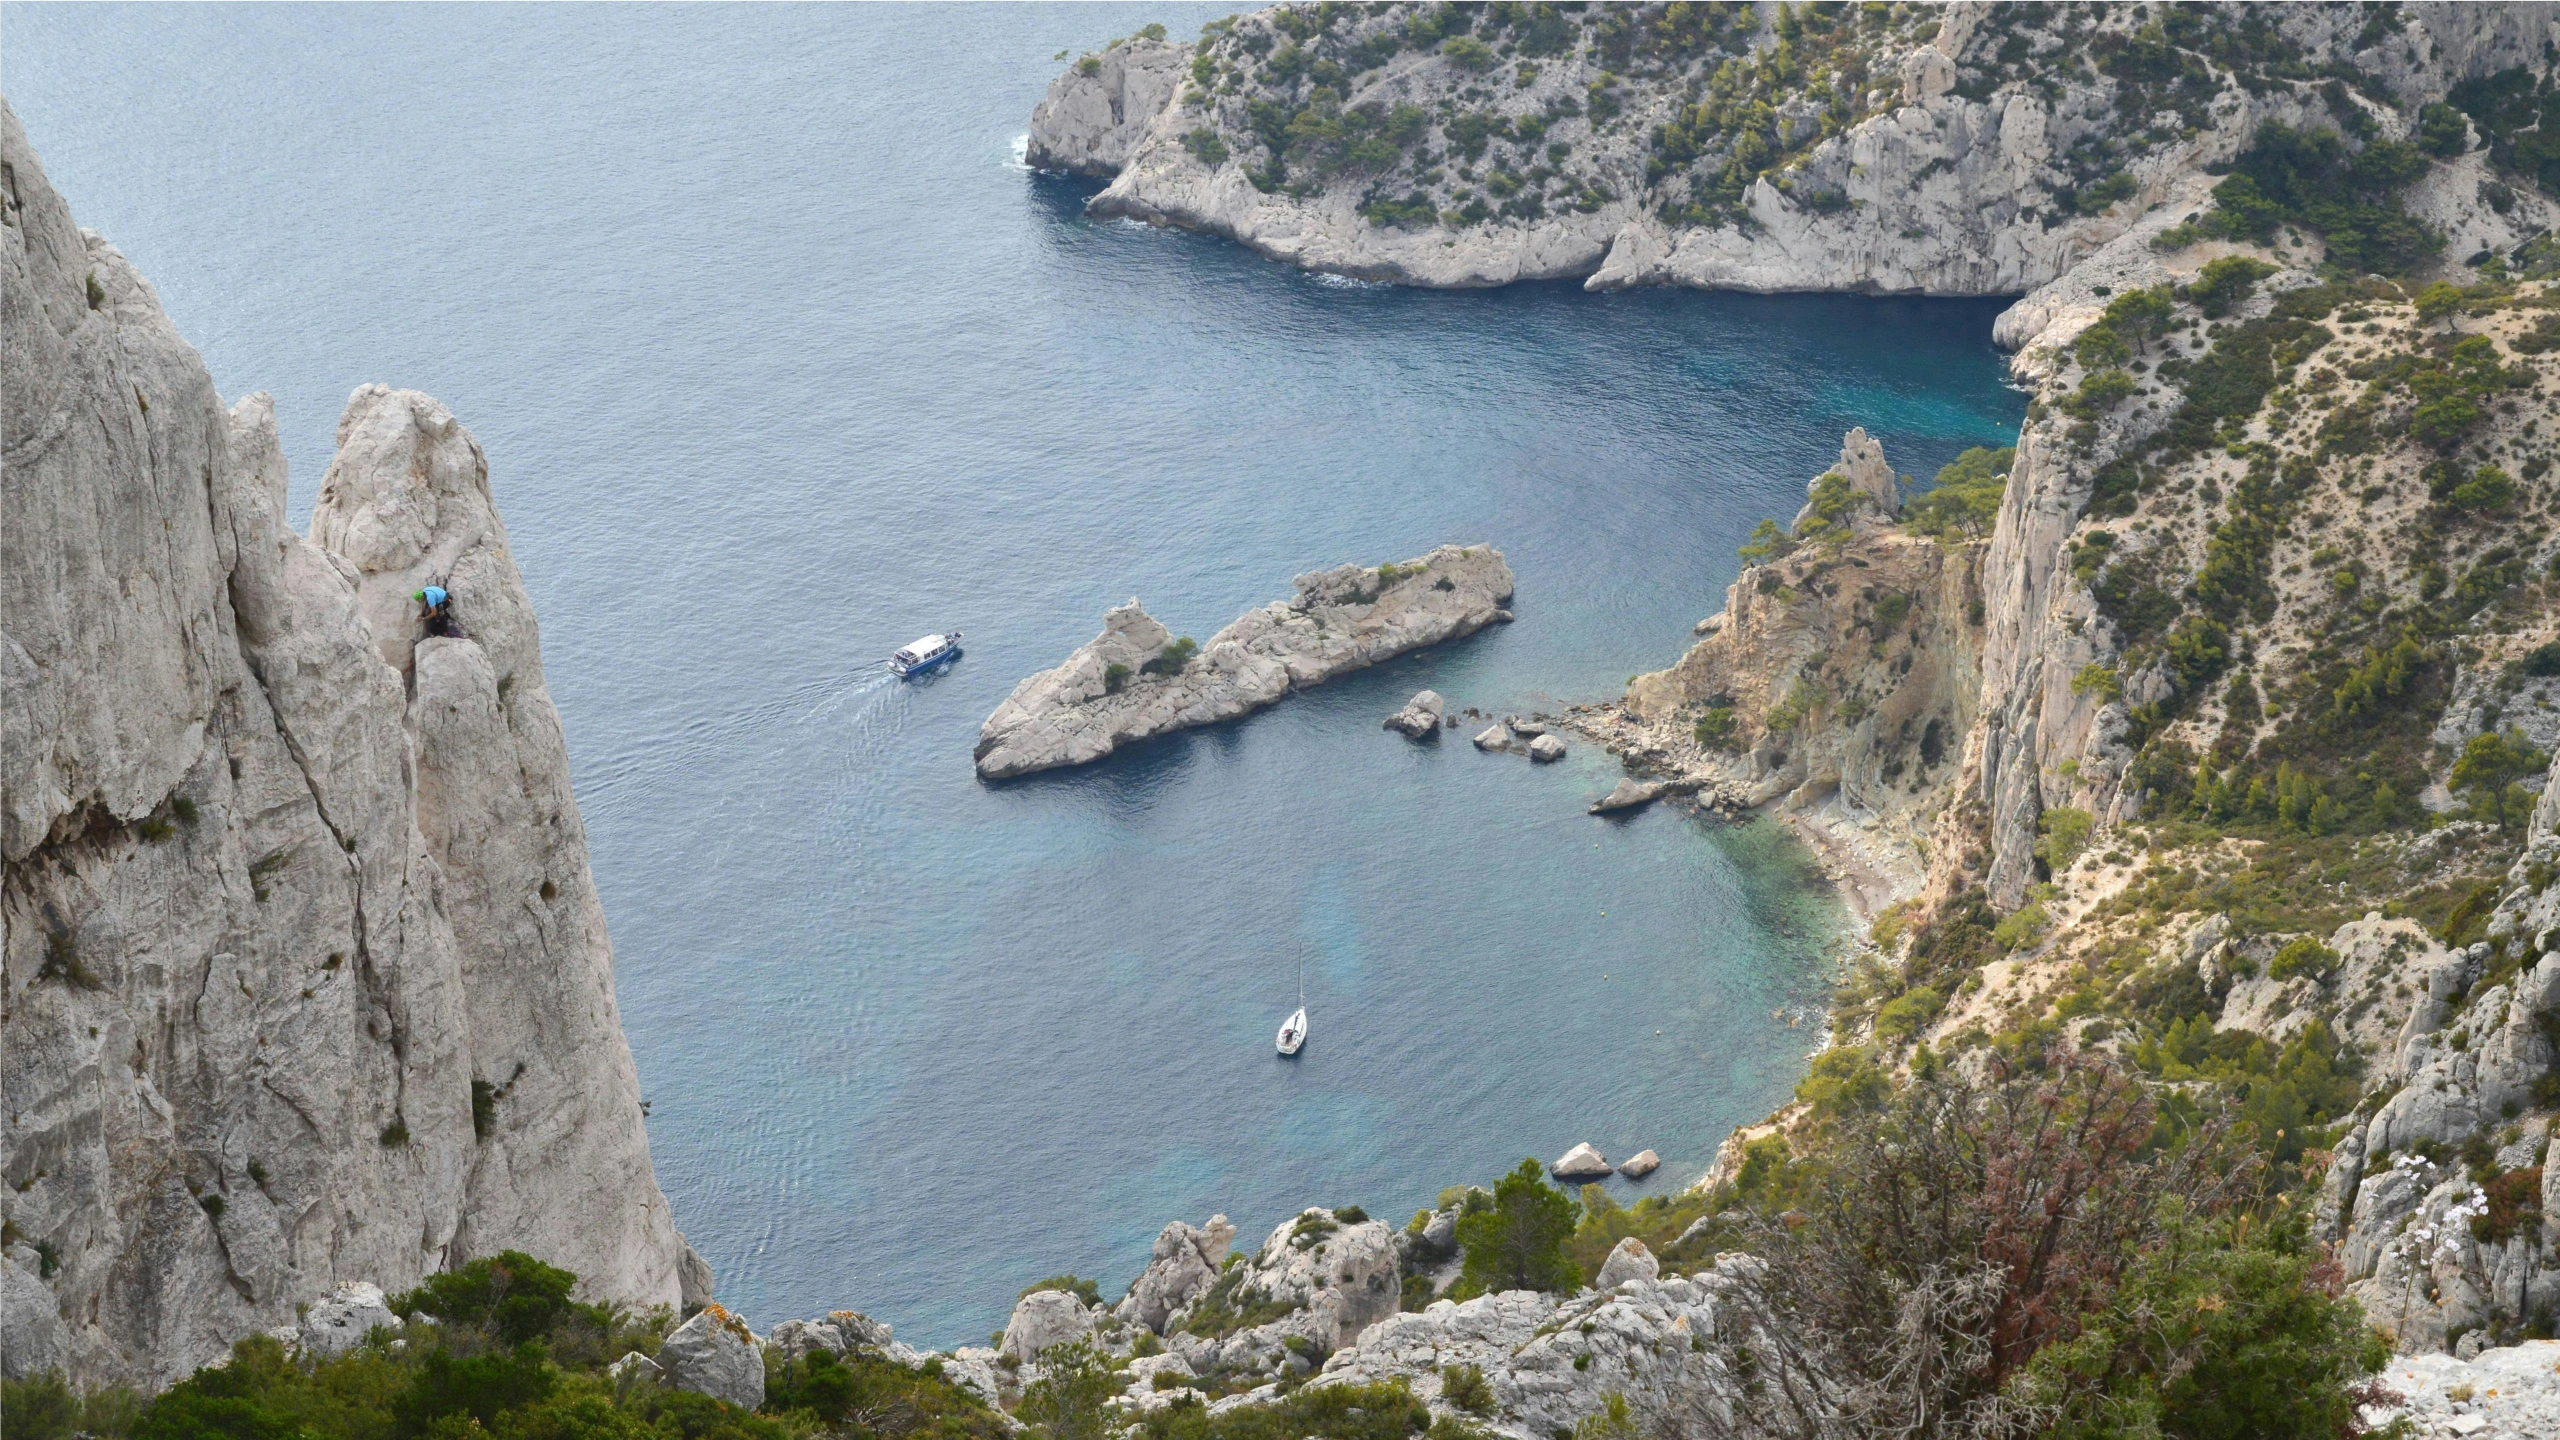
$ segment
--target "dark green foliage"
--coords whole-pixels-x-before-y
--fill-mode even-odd
[[[1110,1369],[1109,1358],[1082,1341],[1042,1351],[1041,1378],[1025,1389],[1019,1411],[1021,1417],[1038,1427],[1047,1440],[1100,1440],[1116,1428],[1107,1402],[1121,1391],[1120,1379]]]
[[[1041,1291],[1058,1291],[1074,1295],[1088,1308],[1100,1304],[1097,1282],[1070,1274],[1061,1274],[1041,1280],[1027,1287],[1017,1296],[1017,1300]]]
[[[130,1389],[114,1387],[76,1395],[57,1371],[22,1379],[0,1381],[0,1422],[11,1440],[74,1440],[74,1436],[123,1437],[131,1433],[143,1408],[143,1400]]]
[[[1124,688],[1131,671],[1125,663],[1113,662],[1106,666],[1104,674],[1105,694],[1117,694]]]
[[[543,1338],[564,1321],[581,1320],[602,1326],[610,1322],[602,1310],[569,1300],[576,1276],[512,1249],[428,1278],[415,1289],[391,1298],[391,1309],[404,1317],[424,1315],[450,1325],[483,1327],[510,1345]]]
[[[1317,1435],[1332,1440],[1400,1440],[1433,1429],[1429,1411],[1400,1380],[1364,1385],[1326,1385],[1295,1391],[1271,1405],[1245,1405],[1212,1418],[1199,1403],[1180,1404],[1146,1414],[1131,1433],[1132,1440],[1296,1440]]]
[[[2451,788],[2469,796],[2473,816],[2511,830],[2520,828],[2532,812],[2533,797],[2517,782],[2541,770],[2547,758],[2527,742],[2519,731],[2472,736],[2452,769],[2448,782]]]
[[[2406,693],[2425,663],[2425,653],[2413,634],[2405,633],[2387,649],[2367,648],[2364,660],[2333,692],[2334,713],[2339,720],[2351,723],[2377,718],[2389,704]]]
[[[427,1354],[408,1390],[392,1403],[396,1433],[405,1440],[429,1434],[438,1419],[466,1414],[484,1428],[494,1426],[501,1412],[521,1409],[550,1396],[559,1386],[559,1377],[539,1345],[528,1341],[508,1351],[458,1359],[440,1347]]]
[[[473,1079],[471,1087],[471,1107],[475,1139],[486,1141],[494,1126],[495,1110],[499,1092],[496,1086],[483,1079]]]
[[[1711,707],[1695,724],[1692,736],[1702,748],[1736,754],[1742,747],[1734,708],[1729,705]]]
[[[1443,1399],[1452,1406],[1473,1415],[1483,1416],[1491,1413],[1496,1404],[1489,1384],[1479,1367],[1461,1364],[1444,1367],[1441,1373]]]
[[[1965,539],[1987,533],[1995,521],[2015,454],[2015,447],[1971,447],[1937,472],[1930,487],[1911,499],[1903,509],[1903,522],[1908,528],[1947,540]]]
[[[1168,677],[1181,674],[1198,651],[1198,643],[1192,637],[1184,636],[1165,645],[1155,657],[1143,663],[1139,668],[1143,673]]]
[[[1587,1184],[1581,1188],[1582,1215],[1567,1249],[1586,1280],[1595,1278],[1608,1256],[1622,1240],[1633,1237],[1658,1254],[1669,1247],[1705,1210],[1704,1197],[1693,1193],[1647,1196],[1632,1206],[1620,1206],[1601,1184]]]
[[[1203,164],[1213,168],[1223,164],[1230,156],[1229,148],[1215,130],[1205,127],[1195,127],[1183,136],[1182,143],[1185,150]]]
[[[2275,271],[2276,267],[2244,256],[2224,256],[2208,263],[2188,288],[2189,297],[2208,318],[2218,318],[2227,314],[2254,293],[2258,281]]]
[[[2450,103],[2471,118],[2480,130],[2493,163],[2503,172],[2530,179],[2547,193],[2560,195],[2560,91],[2551,80],[2521,66],[2484,77],[2471,78],[2456,85],[2448,96]]]
[[[2417,142],[2420,149],[2431,155],[2448,158],[2465,153],[2469,147],[2469,129],[2465,116],[2454,105],[2434,101],[2421,109]]]
[[[1470,1295],[1520,1289],[1567,1293],[1581,1286],[1584,1277],[1566,1249],[1576,1224],[1574,1202],[1545,1181],[1543,1166],[1532,1157],[1494,1184],[1494,1204],[1488,1209],[1460,1216],[1455,1228],[1465,1256],[1458,1285]]]
[[[2229,635],[2222,625],[2206,617],[2192,615],[2171,632],[2166,644],[2171,670],[2182,693],[2195,693],[2221,672],[2229,657]]]
[[[1758,565],[1784,557],[1797,547],[1794,538],[1774,519],[1764,518],[1755,527],[1746,543],[1736,552],[1747,565]]]
[[[2293,225],[2322,236],[2332,264],[2356,273],[2405,274],[2442,248],[2442,240],[2399,205],[2398,192],[2424,171],[2426,161],[2414,145],[2380,139],[2351,152],[2336,131],[2298,129],[2269,121],[2213,193],[2216,207],[2193,225],[2181,226],[2161,236],[2162,243],[2174,246],[2209,237],[2273,244],[2281,227]]]

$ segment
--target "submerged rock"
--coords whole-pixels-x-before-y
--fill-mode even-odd
[[[1402,710],[1386,719],[1384,728],[1396,730],[1415,740],[1437,739],[1444,710],[1444,700],[1435,692],[1427,689],[1417,693]]]
[[[1345,566],[1298,576],[1293,598],[1252,611],[1198,646],[1176,639],[1134,600],[1107,613],[1103,633],[1054,668],[1025,678],[984,723],[974,755],[981,778],[999,779],[1097,760],[1127,741],[1238,717],[1300,689],[1421,647],[1472,633],[1495,621],[1514,583],[1501,554],[1489,546],[1441,546],[1416,560],[1392,567]]]
[[[1564,1156],[1552,1163],[1550,1172],[1558,1179],[1597,1179],[1613,1173],[1613,1167],[1595,1147],[1586,1142],[1575,1145]]]

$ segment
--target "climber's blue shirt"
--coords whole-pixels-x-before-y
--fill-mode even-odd
[[[448,592],[442,587],[430,585],[424,588],[422,595],[429,608],[441,608],[448,600]]]

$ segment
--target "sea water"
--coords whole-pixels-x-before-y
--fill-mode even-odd
[[[435,393],[478,434],[535,604],[611,931],[660,1181],[728,1303],[759,1325],[851,1306],[934,1346],[984,1338],[1031,1280],[1074,1271],[1117,1293],[1165,1220],[1229,1214],[1251,1242],[1301,1206],[1358,1204],[1397,1221],[1440,1190],[1582,1142],[1667,1162],[1624,1199],[1684,1184],[1730,1130],[1784,1099],[1815,1040],[1841,914],[1800,851],[1769,823],[1715,824],[1664,808],[1613,821],[1582,813],[1616,776],[1591,746],[1552,768],[1472,750],[1473,722],[1425,747],[1379,726],[1421,687],[1494,715],[1599,698],[1675,658],[1721,601],[1752,523],[1789,514],[1856,424],[1909,474],[2013,435],[2021,407],[1987,338],[1997,302],[1585,292],[1570,283],[1426,294],[1298,274],[1218,240],[1081,216],[1092,182],[1027,173],[1017,159],[1030,108],[1070,55],[1159,19],[1180,37],[1220,11],[1198,7],[5,7],[2,83],[74,212],[134,258],[229,396],[272,390],[305,517],[349,389],[374,380]],[[1089,768],[991,787],[971,772],[976,727],[1022,676],[1057,662],[1133,594],[1176,633],[1203,638],[1309,569],[1410,558],[1443,541],[1495,544],[1518,576],[1517,623],[1328,684],[1241,722],[1143,744]],[[954,627],[967,655],[940,678],[901,685],[880,662],[916,634]],[[1303,975],[1314,1033],[1294,1062],[1272,1052]]]

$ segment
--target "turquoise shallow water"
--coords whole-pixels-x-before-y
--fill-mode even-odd
[[[1995,303],[1647,293],[1590,297],[1569,284],[1420,295],[1283,271],[1218,241],[1080,218],[1090,184],[1027,174],[1012,157],[1055,53],[1163,20],[1179,32],[1218,12],[1195,7],[133,8],[7,5],[1,81],[70,203],[148,273],[228,395],[273,390],[305,512],[348,389],[378,379],[438,394],[479,434],[545,631],[666,1190],[730,1303],[759,1323],[852,1305],[934,1345],[985,1335],[1028,1280],[1066,1270],[1125,1284],[1163,1220],[1226,1211],[1253,1236],[1305,1202],[1405,1213],[1439,1188],[1589,1139],[1611,1153],[1658,1148],[1676,1185],[1799,1075],[1818,1001],[1835,908],[1773,828],[1580,813],[1613,776],[1590,752],[1553,768],[1402,742],[1378,720],[1422,685],[1492,712],[1601,695],[1674,657],[1730,579],[1752,521],[1788,512],[1855,423],[1912,473],[2013,434],[2020,407],[1987,340]],[[1448,539],[1500,545],[1519,577],[1518,623],[1074,773],[988,788],[968,765],[976,725],[1021,675],[1055,662],[1128,595],[1201,638],[1310,567],[1410,556]],[[967,629],[967,658],[933,684],[894,685],[877,661],[917,632]],[[1316,1036],[1294,1065],[1269,1051],[1304,962]]]

